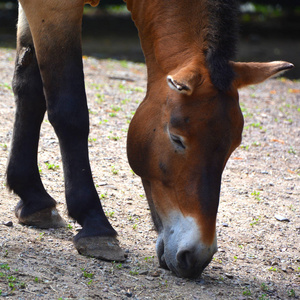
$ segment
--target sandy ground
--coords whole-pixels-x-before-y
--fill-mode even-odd
[[[42,230],[18,224],[14,214],[14,207],[18,200],[16,196],[8,192],[5,186],[5,171],[13,125],[14,103],[11,85],[15,52],[11,50],[0,48],[0,247],[0,298],[13,299],[240,299],[300,299],[300,211],[299,182],[300,168],[299,164],[300,138],[300,82],[283,79],[270,80],[263,84],[243,89],[240,93],[240,100],[245,119],[245,126],[242,144],[232,155],[224,172],[217,226],[219,250],[201,278],[194,280],[178,278],[168,271],[159,268],[155,252],[156,236],[140,179],[132,173],[126,159],[126,136],[129,122],[144,96],[146,88],[145,66],[124,61],[100,60],[84,56],[87,95],[89,100],[90,118],[90,136],[89,141],[90,157],[95,184],[108,217],[118,232],[121,245],[129,255],[124,263],[113,263],[80,256],[73,247],[72,237],[80,227],[67,216],[65,205],[62,166],[57,139],[47,117],[43,122],[39,152],[39,166],[42,179],[48,191],[58,202],[58,209],[68,223],[68,228],[56,230]],[[280,215],[289,221],[278,221],[275,215]]]

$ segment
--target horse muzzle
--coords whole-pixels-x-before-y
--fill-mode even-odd
[[[171,219],[174,221],[166,225],[159,234],[156,245],[156,249],[159,261],[161,267],[168,269],[175,273],[178,277],[195,278],[199,277],[205,268],[210,262],[214,254],[217,250],[216,234],[211,245],[204,244],[201,239],[201,232],[196,224],[195,220],[191,217],[185,217],[181,215]]]

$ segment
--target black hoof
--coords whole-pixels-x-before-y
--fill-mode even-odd
[[[55,207],[43,209],[32,214],[26,216],[22,216],[22,211],[23,207],[17,206],[15,212],[16,216],[21,224],[27,225],[29,226],[33,226],[44,229],[49,228],[53,228],[66,227],[67,225],[66,223],[60,215]]]
[[[97,258],[108,261],[125,261],[124,251],[120,248],[118,240],[114,237],[104,236],[105,237],[94,236],[89,237],[82,237],[77,239],[75,237],[73,242],[78,252],[83,255]]]

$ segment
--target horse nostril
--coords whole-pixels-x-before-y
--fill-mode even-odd
[[[195,259],[192,252],[188,250],[182,250],[178,252],[176,257],[178,265],[181,269],[185,269],[187,270],[192,268],[195,261]]]

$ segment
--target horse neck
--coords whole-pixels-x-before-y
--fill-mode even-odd
[[[127,5],[132,14],[132,17],[138,29],[141,43],[146,61],[148,73],[148,83],[173,72],[190,63],[205,65],[205,47],[204,39],[200,32],[205,31],[206,16],[203,12],[203,5],[197,0],[191,1],[188,6],[184,1],[176,1],[176,5],[171,6],[173,1],[151,0],[127,0]]]

